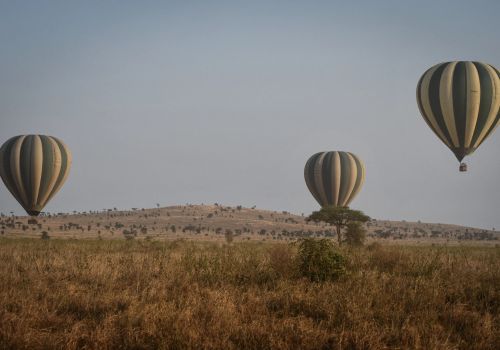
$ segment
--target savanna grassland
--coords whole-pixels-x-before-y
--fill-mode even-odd
[[[474,247],[454,246],[384,246],[373,244],[363,248],[338,250],[345,259],[345,272],[322,282],[313,282],[302,273],[299,267],[300,254],[297,243],[241,242],[236,243],[138,240],[0,239],[0,348],[39,349],[125,349],[248,349],[374,349],[397,348],[440,349],[497,349],[500,341],[500,249],[496,246]]]
[[[109,209],[99,211],[50,214],[35,219],[25,216],[10,216],[0,213],[0,236],[14,238],[25,237],[38,238],[43,234],[55,238],[84,239],[137,239],[170,240],[182,239],[224,242],[226,234],[231,234],[235,241],[284,241],[288,242],[307,237],[335,237],[334,229],[326,224],[307,222],[305,214],[297,215],[284,211],[274,211],[238,206],[225,206],[220,204],[208,205],[192,205],[191,204],[151,209],[135,209],[128,211]],[[373,219],[365,225],[369,241],[379,241],[384,244],[398,244],[427,245],[431,243],[452,245],[456,244],[495,245],[500,241],[500,232],[494,229],[491,230],[447,224],[433,223],[377,220]]]

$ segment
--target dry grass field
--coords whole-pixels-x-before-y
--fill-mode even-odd
[[[297,245],[266,242],[239,242],[229,245],[218,242],[207,242],[136,240],[12,239],[2,238],[0,245],[0,348],[5,349],[287,349],[497,349],[500,342],[500,249],[494,245],[482,247],[446,246],[384,246],[373,244],[364,248],[341,251],[347,262],[346,274],[337,279],[314,283],[299,274]]]

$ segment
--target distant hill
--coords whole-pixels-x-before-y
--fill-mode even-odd
[[[235,240],[289,241],[302,237],[333,237],[333,229],[323,224],[307,223],[305,217],[289,213],[256,209],[257,208],[232,207],[215,204],[213,205],[191,205],[173,206],[154,209],[136,209],[129,211],[120,211],[113,209],[97,212],[88,212],[68,214],[46,215],[33,220],[28,217],[4,216],[0,217],[0,233],[5,237],[40,237],[44,231],[49,237],[83,239],[97,238],[106,239],[142,239],[169,240],[178,239],[219,240],[223,241],[226,233],[232,234]],[[499,232],[455,225],[417,222],[373,220],[366,224],[368,232],[368,239],[393,244],[401,243],[428,244],[429,242],[454,244],[462,242],[474,242],[484,244],[497,244],[500,239]]]

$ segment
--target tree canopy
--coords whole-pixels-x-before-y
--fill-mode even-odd
[[[309,221],[320,222],[324,222],[336,227],[339,245],[342,243],[342,239],[341,232],[347,225],[353,222],[364,223],[370,220],[370,217],[364,214],[362,211],[350,209],[349,207],[326,206],[321,208],[321,210],[313,212],[306,220]]]

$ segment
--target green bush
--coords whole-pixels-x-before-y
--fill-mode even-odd
[[[298,266],[301,275],[315,282],[330,280],[335,280],[346,273],[346,260],[343,255],[338,252],[330,240],[326,239],[320,239],[306,238],[298,241]]]
[[[347,224],[347,229],[345,233],[345,239],[346,243],[350,246],[362,246],[364,243],[366,236],[366,229],[364,228],[360,222],[352,222]]]

